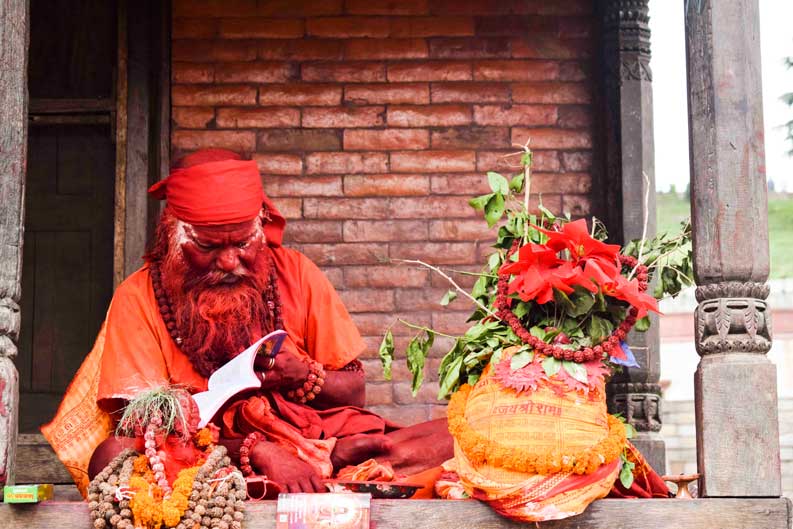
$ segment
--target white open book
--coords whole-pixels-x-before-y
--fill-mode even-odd
[[[258,340],[240,354],[218,369],[208,378],[208,390],[192,395],[198,406],[201,420],[198,428],[202,428],[208,424],[220,408],[233,396],[245,390],[261,387],[261,382],[254,370],[254,364],[257,354],[263,354],[269,356],[276,356],[287,333],[282,330],[276,330]]]

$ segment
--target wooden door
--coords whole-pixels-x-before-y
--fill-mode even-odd
[[[20,374],[20,432],[34,432],[53,415],[69,382],[92,345],[112,295],[115,168],[114,121],[115,111],[116,3],[105,0],[32,0],[29,63],[30,118],[25,206],[25,233],[22,286],[22,325],[17,363]]]

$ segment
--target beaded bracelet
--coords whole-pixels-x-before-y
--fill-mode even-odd
[[[306,380],[300,388],[288,391],[286,395],[289,399],[299,403],[304,404],[315,399],[321,391],[325,381],[325,371],[323,365],[316,361],[312,360],[309,363],[309,373]]]
[[[254,447],[263,438],[259,432],[254,432],[245,437],[240,450],[240,469],[245,477],[254,475],[254,471],[250,463],[250,453]]]
[[[357,359],[350,362],[340,369],[342,371],[355,372],[363,372],[363,364]]]

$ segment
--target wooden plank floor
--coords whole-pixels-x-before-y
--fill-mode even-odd
[[[541,524],[542,529],[590,529],[597,528],[620,529],[791,529],[791,501],[785,498],[770,499],[626,500],[601,500],[592,504],[584,514],[566,520]],[[486,505],[473,500],[455,501],[433,500],[374,500],[372,510],[372,527],[379,529],[515,529],[533,526],[510,522],[493,513]],[[91,528],[86,503],[53,501],[35,505],[0,505],[0,529]],[[275,502],[249,502],[244,529],[275,529]]]

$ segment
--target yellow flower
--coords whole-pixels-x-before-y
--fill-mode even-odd
[[[135,493],[130,502],[130,508],[133,514],[133,522],[135,526],[147,529],[160,529],[164,522],[166,527],[172,528],[177,525],[183,516],[188,504],[188,498],[193,486],[194,481],[200,466],[195,466],[183,469],[179,473],[173,485],[172,493],[168,498],[164,498],[162,489],[153,482],[153,474],[141,465],[133,468],[134,472],[129,485]]]

